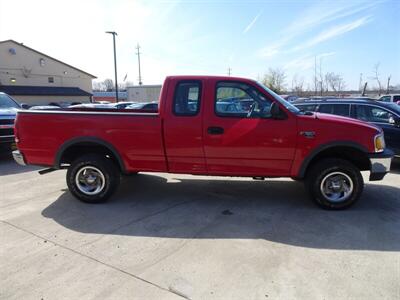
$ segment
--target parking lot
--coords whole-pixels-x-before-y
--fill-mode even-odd
[[[286,179],[276,179],[257,181],[245,178],[199,177],[183,175],[140,174],[124,178],[117,194],[107,204],[89,205],[76,201],[66,189],[65,171],[58,171],[41,176],[36,172],[38,168],[17,166],[9,157],[2,157],[0,161],[0,262],[0,299],[178,299],[182,298],[201,299],[399,299],[400,293],[400,163],[396,162],[391,173],[381,182],[367,182],[361,200],[351,209],[343,211],[324,211],[314,206],[308,198],[301,183]]]

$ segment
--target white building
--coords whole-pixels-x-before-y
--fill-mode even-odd
[[[139,86],[131,86],[127,87],[128,97],[127,101],[138,102],[158,102],[159,100],[162,85],[141,85]]]
[[[53,102],[89,102],[92,95],[92,80],[97,77],[40,52],[10,39],[5,41],[0,41],[0,90],[10,95],[21,103],[34,104],[47,104]]]

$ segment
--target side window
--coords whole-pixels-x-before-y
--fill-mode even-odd
[[[344,116],[348,117],[350,114],[350,105],[348,104],[321,104],[319,110],[319,112]]]
[[[391,98],[390,96],[384,96],[380,98],[382,100],[380,101],[386,102],[390,102]]]
[[[297,105],[295,104],[296,107],[303,111],[311,111],[313,112],[317,110],[317,105],[315,104],[301,104]]]
[[[324,113],[333,114],[333,105],[331,104],[321,104],[319,107],[319,112]]]
[[[180,82],[176,85],[174,99],[173,107],[173,111],[175,115],[186,116],[192,116],[197,115],[200,107],[201,85],[200,81],[183,81],[185,82]]]
[[[350,116],[350,105],[348,104],[336,104],[337,105],[334,105],[333,112],[336,116],[337,115],[348,117]]]
[[[395,95],[397,96],[393,96],[393,102],[397,102],[400,101],[400,95]]]
[[[255,88],[247,84],[236,82],[219,82],[216,87],[215,110],[216,115],[220,116],[237,117],[243,118],[250,117],[271,117],[270,110],[272,102],[269,100]]]
[[[364,121],[378,123],[384,123],[391,124],[391,120],[395,119],[395,115],[385,110],[378,107],[363,105],[357,105],[356,108],[356,118]]]

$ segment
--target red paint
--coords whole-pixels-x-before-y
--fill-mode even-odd
[[[135,114],[131,110],[107,111],[86,109],[76,113],[70,111],[52,112],[38,112],[22,111],[18,113],[16,124],[17,145],[29,164],[53,166],[55,162],[57,153],[65,142],[75,138],[94,137],[113,145],[120,156],[128,172],[147,171],[216,175],[245,176],[287,176],[296,177],[299,173],[301,165],[308,155],[319,146],[339,141],[355,143],[372,153],[374,149],[373,138],[379,132],[377,128],[360,121],[337,116],[320,114],[308,116],[292,113],[281,104],[278,104],[288,117],[283,120],[252,118],[218,117],[214,111],[215,86],[218,81],[238,81],[251,85],[269,99],[275,101],[273,97],[256,85],[254,81],[240,78],[205,76],[173,76],[166,79],[161,92],[159,112]],[[202,82],[202,93],[199,113],[195,116],[175,116],[172,111],[172,105],[176,84],[183,80],[197,80]],[[219,135],[210,135],[206,129],[211,126],[224,128],[224,133]],[[315,138],[307,138],[299,133],[305,131],[315,132]]]

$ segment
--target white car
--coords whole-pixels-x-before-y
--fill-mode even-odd
[[[378,101],[389,102],[393,102],[399,104],[400,104],[400,94],[389,94],[391,95],[387,95],[381,96],[378,100]]]

